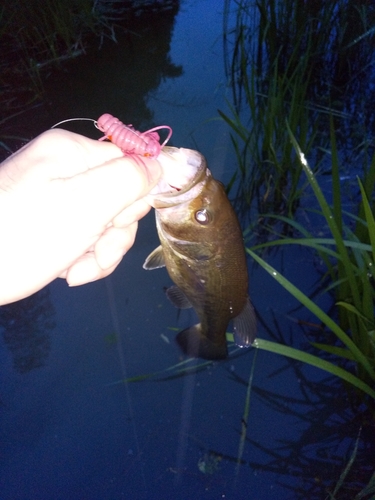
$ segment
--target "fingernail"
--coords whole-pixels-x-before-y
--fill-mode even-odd
[[[66,279],[67,282],[70,287],[77,286],[97,280],[100,276],[100,271],[96,263],[93,259],[86,259],[75,263],[68,271]]]

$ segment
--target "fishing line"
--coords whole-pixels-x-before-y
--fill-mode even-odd
[[[182,393],[181,422],[177,450],[176,469],[177,473],[175,477],[175,483],[176,487],[180,483],[182,474],[184,470],[184,466],[189,437],[189,433],[194,396],[197,372],[195,370],[190,376],[184,377],[184,384]],[[192,362],[191,366],[196,367],[199,361],[196,357]]]
[[[106,286],[111,318],[117,341],[116,343],[120,362],[121,371],[123,378],[123,384],[125,388],[126,399],[134,437],[136,445],[137,457],[140,457],[141,451],[136,427],[134,410],[133,407],[132,400],[127,379],[127,373],[126,364],[120,331],[121,331],[120,326],[119,318],[116,305],[115,296],[111,277],[109,276],[104,279]],[[141,468],[141,475],[143,480],[145,492],[147,492],[147,484],[143,466],[141,461],[139,461]]]
[[[96,120],[95,120],[91,118],[85,118],[79,117],[81,118],[72,118],[63,120],[51,126],[51,129],[53,129],[65,123],[76,121],[90,121],[94,123],[96,128],[98,128],[96,124],[97,123]]]

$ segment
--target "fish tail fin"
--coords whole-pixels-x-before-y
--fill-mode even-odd
[[[249,347],[254,341],[256,337],[257,329],[256,315],[253,307],[248,298],[244,307],[240,314],[235,318],[233,322],[234,326],[234,342],[240,347]]]
[[[178,333],[176,340],[182,350],[186,355],[197,358],[201,358],[211,360],[225,359],[228,355],[226,339],[224,335],[223,342],[219,344],[213,342],[202,333],[201,324],[197,324]]]

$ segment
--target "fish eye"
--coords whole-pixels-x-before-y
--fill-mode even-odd
[[[210,214],[207,210],[208,209],[202,209],[195,212],[195,218],[198,223],[202,225],[205,225],[209,223],[212,219],[211,215]]]

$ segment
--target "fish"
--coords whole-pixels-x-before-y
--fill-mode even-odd
[[[174,284],[166,292],[168,297],[175,306],[182,309],[193,307],[199,319],[198,323],[178,333],[175,339],[185,355],[210,360],[225,359],[228,355],[226,332],[229,322],[233,319],[234,341],[239,347],[250,347],[256,336],[256,316],[248,295],[248,273],[242,231],[236,214],[228,199],[223,184],[215,179],[208,168],[204,156],[195,150],[165,146],[158,157],[162,170],[162,179],[147,197],[148,201],[155,209],[157,231],[161,244],[148,256],[143,265],[143,269],[150,270],[165,267]]]

